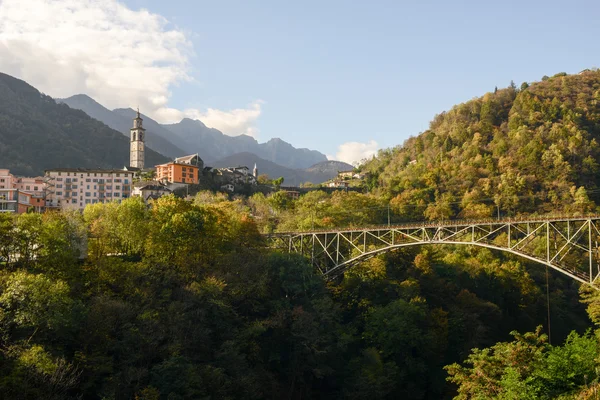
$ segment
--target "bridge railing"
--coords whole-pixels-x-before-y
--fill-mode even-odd
[[[431,228],[455,226],[482,225],[496,225],[500,224],[552,222],[571,221],[600,220],[600,214],[572,215],[560,215],[553,214],[549,215],[537,215],[521,216],[497,219],[492,218],[482,219],[459,219],[396,223],[392,224],[372,224],[361,226],[331,227],[306,230],[273,232],[265,235],[271,236],[274,235],[289,235],[319,233],[330,232],[346,232],[364,230],[391,229]]]

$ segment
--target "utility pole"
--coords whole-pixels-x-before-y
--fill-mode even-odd
[[[388,202],[387,209],[387,214],[388,224],[388,228],[390,225],[390,206]]]

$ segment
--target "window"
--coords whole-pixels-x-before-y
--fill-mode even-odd
[[[71,201],[72,204],[77,204],[77,199],[75,198],[74,197]]]
[[[112,197],[111,193],[106,193],[106,197]]]
[[[94,179],[91,181],[95,182],[98,182],[98,179]]]
[[[86,189],[90,189],[90,185],[86,185]]]
[[[88,178],[87,180],[86,178],[86,182],[91,182],[91,179]]]
[[[0,182],[5,182],[5,179],[0,179]]]
[[[58,172],[58,176],[61,176],[63,174],[60,172]]]
[[[90,175],[90,173],[87,173],[88,178]]]
[[[85,204],[90,204],[91,200],[90,202],[90,199],[86,199],[85,202]]]
[[[77,185],[72,185],[73,190],[74,189],[77,189]]]
[[[57,178],[57,181],[63,181],[63,178]]]
[[[71,183],[71,179],[70,178],[66,178],[65,182],[67,183]]]
[[[57,184],[56,186],[57,188],[61,188],[64,186],[61,184]]]
[[[124,181],[125,184],[128,184],[129,182],[128,178],[127,180],[126,178]]]
[[[34,186],[34,190],[37,191],[38,191],[38,186]]]
[[[94,190],[97,190],[97,185],[94,185]]]
[[[60,191],[56,192],[57,197],[58,196],[61,196],[63,194],[61,193],[63,192]]]
[[[78,179],[77,178],[73,178],[72,182],[73,181],[74,182],[78,182]]]
[[[86,197],[90,197],[91,195],[91,193],[90,192],[86,192],[85,195]]]
[[[120,175],[120,173],[116,173],[116,176],[119,177]]]
[[[106,186],[106,190],[112,190],[112,186]]]
[[[116,190],[120,190],[121,189],[120,185],[116,185],[115,188]]]
[[[100,179],[99,178],[98,183],[103,184],[104,183],[104,179]]]

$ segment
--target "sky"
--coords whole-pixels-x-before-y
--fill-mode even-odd
[[[576,73],[586,68],[600,67],[600,1],[592,1],[432,1],[389,1],[305,0],[301,1],[241,0],[0,0],[0,71],[23,79],[43,92],[59,99],[84,92],[108,108],[135,107],[160,122],[173,123],[185,117],[197,119],[232,136],[248,133],[262,143],[277,136],[295,146],[319,150],[331,158],[352,163],[371,156],[379,149],[395,146],[427,129],[435,114],[509,84],[536,81],[559,72]]]

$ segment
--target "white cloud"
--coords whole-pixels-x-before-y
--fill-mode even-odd
[[[252,103],[248,108],[242,109],[235,109],[226,111],[210,108],[206,111],[202,111],[194,109],[187,109],[183,111],[172,109],[164,109],[160,110],[160,119],[166,121],[175,122],[180,120],[185,117],[200,120],[206,125],[217,129],[228,135],[233,136],[244,134],[255,137],[257,136],[258,130],[255,125],[256,121],[261,114],[261,107],[263,102],[259,100]]]
[[[355,165],[366,159],[373,157],[377,152],[379,147],[377,142],[371,139],[368,143],[352,142],[347,142],[339,146],[335,158],[337,160],[349,163]],[[328,155],[328,159],[334,159],[332,157]]]
[[[57,98],[66,97],[79,93],[87,94],[109,108],[139,106],[143,112],[163,122],[172,122],[183,116],[196,116],[208,124],[233,135],[244,133],[256,134],[254,123],[260,114],[260,103],[253,103],[250,108],[225,111],[210,109],[206,111],[192,110],[179,111],[168,107],[171,86],[191,80],[188,74],[189,58],[194,52],[185,32],[171,26],[165,18],[145,10],[134,11],[116,0],[0,0],[0,70],[24,80],[47,94]]]

